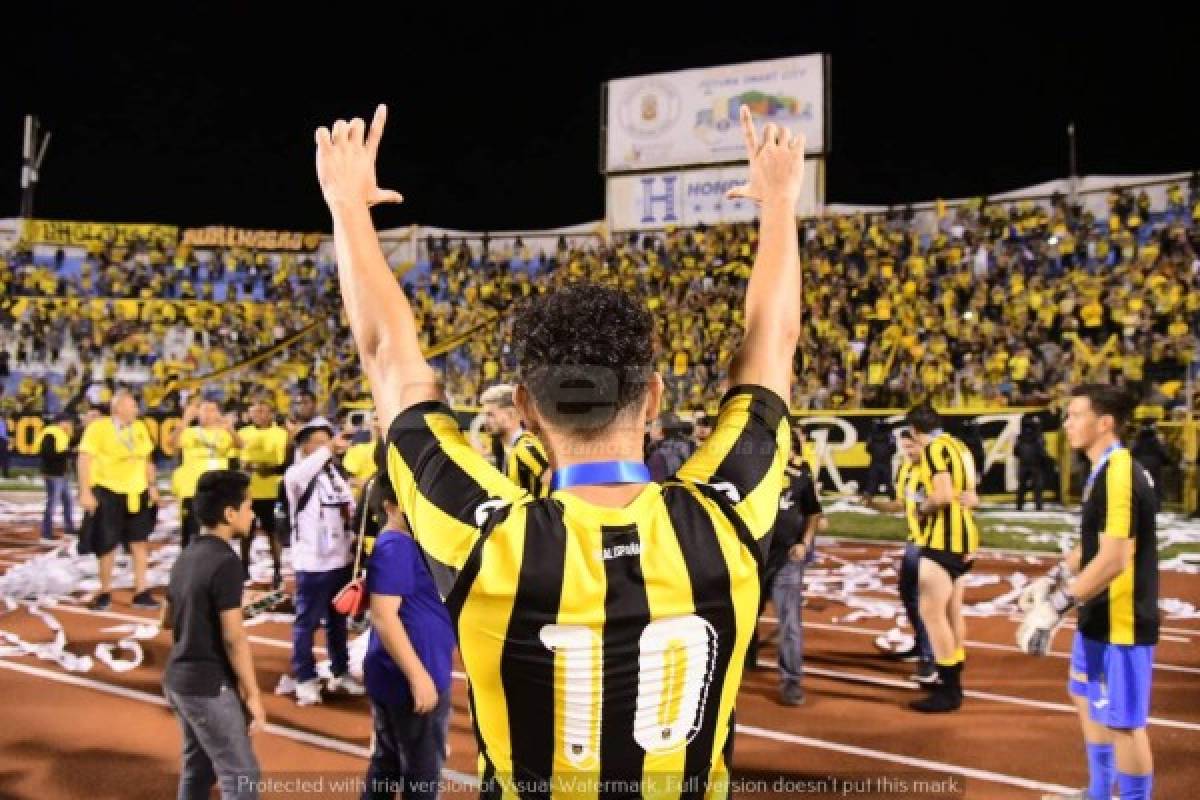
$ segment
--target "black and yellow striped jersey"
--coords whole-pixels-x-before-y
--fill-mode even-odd
[[[1158,503],[1152,480],[1141,465],[1133,459],[1128,449],[1121,448],[1114,451],[1093,482],[1082,504],[1081,534],[1082,564],[1086,566],[1098,553],[1101,535],[1134,539],[1134,557],[1132,563],[1111,582],[1107,589],[1080,606],[1078,624],[1081,634],[1093,640],[1119,645],[1151,645],[1157,643],[1159,631],[1158,598],[1158,552],[1156,538],[1156,517]]]
[[[925,496],[921,479],[922,473],[919,465],[905,459],[901,464],[896,477],[895,486],[896,501],[902,503],[909,532],[907,540],[921,546],[924,542],[924,534],[920,520],[919,507]]]
[[[469,701],[479,747],[484,796],[518,796],[513,782],[570,796],[598,795],[594,782],[672,798],[692,782],[702,794],[727,795],[734,704],[759,603],[759,542],[774,525],[791,442],[785,402],[766,388],[741,385],[724,396],[713,434],[667,483],[650,483],[624,508],[600,507],[564,490],[538,500],[510,481],[467,444],[449,407],[437,402],[420,403],[397,416],[389,432],[388,472],[417,541],[430,559],[460,571],[447,597],[470,686]]]
[[[549,460],[539,440],[531,433],[523,431],[508,451],[506,458],[505,473],[509,480],[527,491],[536,498],[545,497],[549,492],[548,476],[543,476],[549,468]]]
[[[933,479],[937,474],[948,473],[951,477],[955,498],[952,503],[925,517],[922,524],[922,547],[954,554],[967,555],[975,552],[979,546],[979,532],[973,513],[959,502],[959,497],[963,492],[976,489],[976,477],[974,460],[966,446],[954,436],[943,432],[936,435],[924,449],[921,465],[921,482],[927,496],[933,493]]]

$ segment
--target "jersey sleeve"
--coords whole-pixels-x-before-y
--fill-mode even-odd
[[[525,435],[509,453],[506,465],[506,474],[510,481],[523,488],[534,496],[540,495],[543,487],[543,475],[549,466],[548,460],[542,452],[539,443],[529,435]]]
[[[925,467],[931,477],[940,473],[949,473],[951,469],[949,448],[943,441],[935,440],[925,447],[924,452]]]
[[[1115,538],[1130,538],[1133,530],[1132,520],[1133,506],[1132,500],[1133,490],[1133,459],[1129,449],[1121,448],[1112,453],[1106,467],[1105,488],[1106,511],[1103,531],[1105,535]]]
[[[214,607],[219,613],[241,607],[244,577],[240,559],[225,559],[214,573],[210,589]]]
[[[723,398],[712,435],[684,464],[677,473],[678,480],[709,485],[726,493],[734,504],[734,509],[755,539],[761,539],[769,533],[777,515],[779,498],[784,488],[785,466],[790,452],[791,438],[787,409],[784,400],[764,386],[742,385],[730,389]]]
[[[430,557],[451,568],[461,569],[475,544],[491,510],[525,497],[527,493],[494,467],[469,444],[450,408],[441,402],[431,401],[414,405],[396,417],[388,433],[388,473],[402,510],[408,519],[414,538]]]

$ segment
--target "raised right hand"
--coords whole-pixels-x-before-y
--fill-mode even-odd
[[[316,132],[318,180],[326,202],[331,211],[348,205],[363,204],[369,207],[379,203],[400,203],[404,200],[400,193],[379,188],[376,176],[376,158],[386,121],[387,109],[382,103],[377,109],[369,131],[365,131],[365,122],[357,117],[348,123],[343,120],[336,121],[331,130],[321,126]]]

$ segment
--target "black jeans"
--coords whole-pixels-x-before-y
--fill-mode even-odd
[[[882,488],[887,496],[891,496],[894,492],[890,464],[886,463],[872,463],[869,467],[865,482],[862,488],[863,496],[874,497]]]
[[[274,508],[275,500],[271,499],[252,499],[252,506],[258,527],[252,531],[250,535],[241,538],[241,552],[244,568],[248,577],[249,571],[251,547],[256,536],[261,533],[267,537],[273,561],[275,580],[276,585],[280,584],[282,580],[281,547],[277,540],[275,528]]]
[[[446,743],[451,705],[451,690],[441,692],[436,708],[425,714],[416,714],[410,706],[400,707],[382,704],[371,698],[371,707],[375,738],[375,748],[369,764],[362,800],[391,800],[399,794],[406,800],[436,800],[439,792],[440,772],[446,756]]]
[[[1016,495],[1016,506],[1018,511],[1023,509],[1026,491],[1032,489],[1035,508],[1039,511],[1043,510],[1044,471],[1040,462],[1035,465],[1021,465],[1019,468],[1018,487]]]

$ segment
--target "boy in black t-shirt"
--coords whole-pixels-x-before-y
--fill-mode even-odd
[[[248,535],[254,520],[248,477],[238,471],[210,471],[200,478],[193,503],[203,534],[180,555],[171,571],[163,626],[173,630],[173,644],[164,675],[164,694],[179,720],[183,736],[183,767],[178,797],[207,797],[213,785],[219,780],[222,798],[258,798],[259,767],[249,737],[266,723],[243,621],[242,601],[243,565],[231,539]]]

